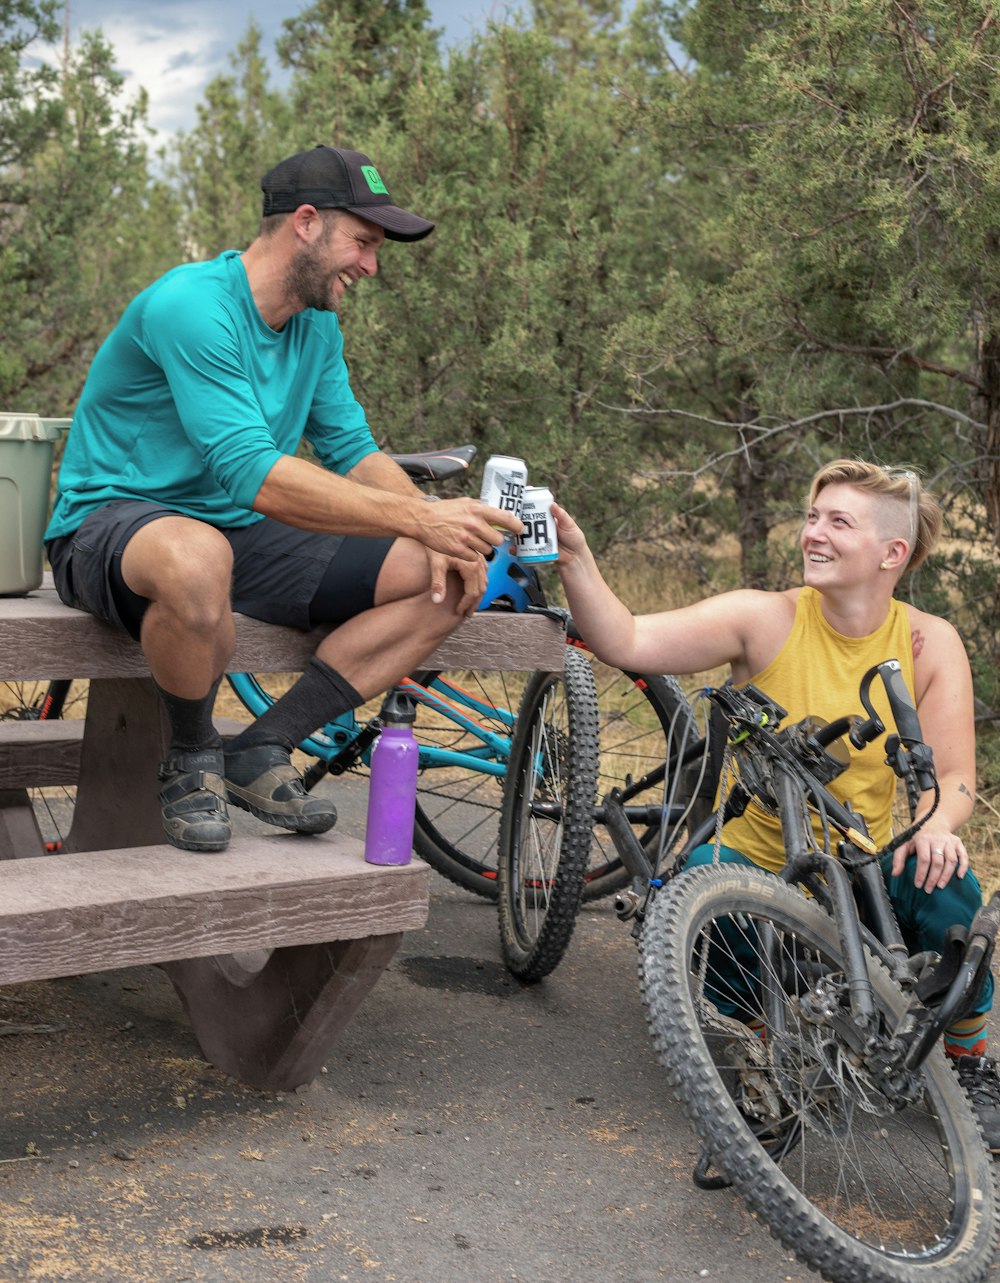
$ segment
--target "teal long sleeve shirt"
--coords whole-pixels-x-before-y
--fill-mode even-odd
[[[259,488],[279,457],[294,454],[305,435],[322,466],[343,475],[377,448],[362,409],[351,391],[337,315],[308,309],[292,316],[280,332],[270,328],[259,315],[239,253],[229,250],[214,260],[176,267],[135,297],[96,355],[76,410],[61,465],[56,500],[46,539],[72,533],[97,508],[119,499],[148,500],[222,528],[246,525],[260,518],[251,510]]]

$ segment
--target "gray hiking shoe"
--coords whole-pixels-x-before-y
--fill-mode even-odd
[[[966,1056],[957,1057],[957,1069],[959,1080],[978,1118],[987,1148],[992,1154],[1000,1154],[1000,1076],[997,1071],[996,1061],[985,1056]]]
[[[174,753],[160,766],[159,777],[162,787],[159,793],[164,831],[170,843],[182,850],[197,852],[219,852],[225,850],[230,840],[231,828],[224,794],[222,749],[218,748],[192,752]]]
[[[289,752],[278,744],[262,744],[233,753],[225,752],[225,787],[229,801],[267,823],[302,833],[321,833],[333,828],[337,819],[336,807],[329,800],[309,795],[299,774],[291,763]]]

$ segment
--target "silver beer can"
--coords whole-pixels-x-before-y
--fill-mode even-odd
[[[558,557],[558,545],[556,525],[551,510],[553,499],[550,489],[544,487],[526,487],[521,514],[524,529],[517,541],[517,556],[525,563],[554,562]]]
[[[520,518],[525,488],[527,481],[527,468],[524,460],[514,457],[498,455],[492,455],[485,465],[480,500]]]

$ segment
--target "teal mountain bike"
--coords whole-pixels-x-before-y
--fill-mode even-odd
[[[505,780],[515,748],[517,724],[544,718],[551,733],[549,743],[567,744],[582,734],[582,709],[595,700],[592,755],[596,794],[649,775],[664,756],[668,731],[679,710],[688,708],[685,697],[673,678],[629,673],[607,667],[591,655],[568,613],[547,605],[537,573],[501,547],[490,559],[488,588],[479,609],[555,613],[567,624],[567,667],[561,674],[419,671],[400,684],[417,706],[415,732],[420,748],[414,847],[418,855],[449,880],[488,899],[497,900],[498,839]],[[306,786],[311,788],[327,775],[366,772],[381,723],[376,708],[366,716],[352,711],[319,729],[299,746],[313,760],[303,773]],[[603,825],[588,814],[586,856],[574,845],[574,863],[584,862],[582,897],[589,899],[612,893],[628,878]],[[548,814],[536,810],[530,824],[533,847],[553,860],[564,830],[575,829],[578,805],[592,807],[592,799],[579,803],[569,776],[561,775]],[[466,470],[476,448],[467,446],[437,452],[393,456],[416,481],[443,481]],[[258,674],[229,674],[230,685],[251,714],[258,717],[275,698],[274,677]],[[630,802],[633,819],[641,811],[650,818],[639,834],[644,847],[656,842],[659,818],[656,784],[647,793],[634,789]],[[551,896],[536,868],[535,918]],[[570,806],[569,825],[564,823],[562,806]]]

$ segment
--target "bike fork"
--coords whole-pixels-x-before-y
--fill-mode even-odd
[[[978,910],[969,929],[962,959],[952,980],[939,1005],[935,1005],[934,1013],[908,1051],[905,1060],[906,1068],[913,1070],[919,1068],[936,1044],[939,1037],[955,1019],[960,1018],[979,994],[991,961],[1000,919],[1000,892],[995,892],[990,901]]]
[[[786,845],[786,864],[780,875],[787,882],[801,881],[810,874],[820,874],[825,884],[831,913],[836,925],[843,959],[852,1030],[861,1048],[878,1030],[878,1010],[865,956],[860,923],[849,875],[837,859],[823,853],[807,850],[804,833],[794,820],[802,808],[795,782],[785,773],[777,773],[775,781],[779,808]]]

